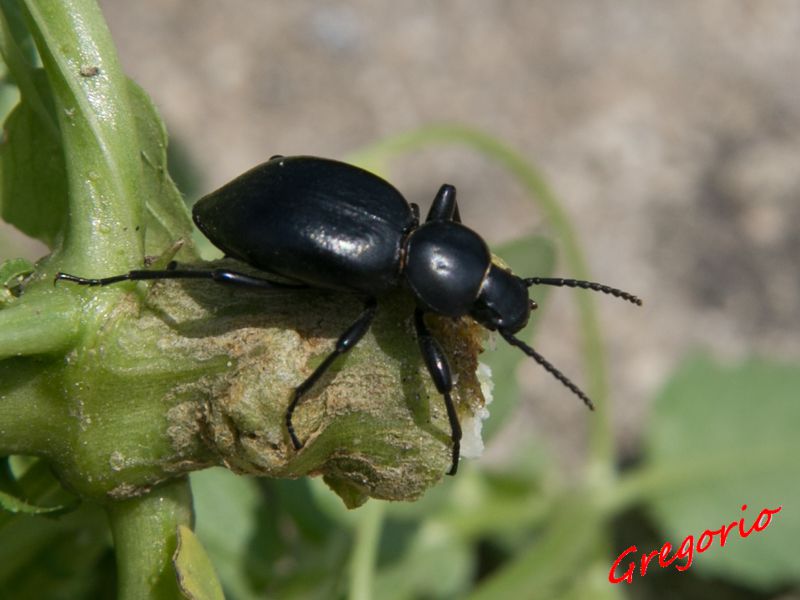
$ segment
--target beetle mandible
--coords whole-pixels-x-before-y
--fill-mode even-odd
[[[453,318],[468,316],[526,353],[592,408],[591,401],[578,387],[534,349],[513,335],[526,325],[535,303],[528,296],[528,288],[534,285],[579,287],[610,294],[641,306],[641,300],[632,294],[598,283],[573,279],[520,277],[493,262],[489,248],[481,236],[461,223],[455,187],[445,184],[438,190],[424,223],[420,222],[419,206],[407,202],[397,189],[376,175],[343,162],[309,156],[273,157],[199,200],[193,208],[193,221],[212,243],[229,256],[268,273],[279,275],[295,283],[284,283],[227,269],[196,269],[137,270],[96,280],[58,272],[55,279],[99,287],[121,281],[192,278],[209,279],[218,283],[264,289],[312,287],[355,292],[365,297],[362,313],[338,339],[332,352],[295,390],[285,414],[285,427],[296,451],[304,446],[293,429],[292,416],[300,401],[338,357],[352,349],[368,331],[376,313],[379,299],[406,286],[415,297],[414,325],[423,360],[438,392],[442,395],[451,430],[452,450],[451,476],[457,472],[460,451],[461,429],[451,395],[453,383],[447,357],[425,322],[426,312]]]

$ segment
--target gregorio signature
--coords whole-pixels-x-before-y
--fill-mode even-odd
[[[610,583],[616,584],[624,581],[631,584],[638,565],[640,575],[644,577],[650,564],[655,561],[660,568],[667,568],[674,565],[676,570],[685,571],[690,568],[694,559],[695,553],[699,554],[708,551],[718,538],[720,548],[724,547],[732,533],[737,533],[742,538],[746,538],[755,532],[760,532],[767,528],[774,516],[782,510],[782,505],[774,509],[764,508],[749,528],[745,529],[744,517],[713,530],[707,529],[696,538],[692,535],[687,536],[678,548],[673,551],[673,546],[668,541],[659,549],[646,553],[642,553],[638,560],[630,560],[627,565],[627,569],[621,574],[617,574],[627,557],[633,558],[638,552],[637,546],[633,545],[624,550],[612,564],[608,577]],[[747,511],[747,505],[743,504],[740,510]]]

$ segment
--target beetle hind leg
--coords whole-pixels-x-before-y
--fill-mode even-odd
[[[296,435],[292,421],[293,413],[303,397],[323,375],[332,364],[336,358],[352,349],[363,337],[369,329],[373,321],[377,308],[377,302],[375,298],[369,298],[366,302],[363,310],[356,320],[338,339],[334,349],[316,369],[295,389],[292,400],[285,413],[285,424],[294,448],[298,450],[302,448],[303,444]]]
[[[62,280],[85,286],[104,286],[125,281],[136,281],[178,279],[210,279],[217,283],[264,289],[297,289],[309,287],[305,284],[298,284],[279,282],[227,269],[218,268],[214,269],[179,269],[171,262],[165,270],[135,270],[119,275],[102,278],[85,278],[61,272],[56,274],[54,284]]]

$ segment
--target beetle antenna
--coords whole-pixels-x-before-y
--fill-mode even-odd
[[[602,292],[630,302],[639,306],[643,304],[642,300],[636,296],[625,291],[602,284],[594,282],[582,280],[555,278],[532,277],[523,279],[524,283],[529,287],[533,285],[550,285],[554,286],[579,288]]]
[[[589,397],[569,379],[539,353],[519,339],[515,337],[510,333],[499,329],[499,331],[503,338],[510,344],[522,350],[524,353],[532,358],[546,370],[582,400],[590,410],[594,410],[594,405]]]

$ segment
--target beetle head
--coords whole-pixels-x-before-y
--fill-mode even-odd
[[[470,313],[473,318],[490,330],[498,330],[515,333],[527,325],[531,310],[535,306],[529,299],[527,286],[524,280],[516,276],[508,270],[492,264],[482,284],[477,298],[473,304]]]
[[[524,327],[527,322],[531,309],[536,308],[536,304],[527,298],[527,288],[533,285],[547,285],[583,288],[608,294],[638,305],[643,303],[637,296],[603,284],[582,280],[538,277],[520,278],[493,264],[482,287],[478,298],[471,312],[473,317],[489,329],[496,329],[509,344],[518,348],[532,358],[581,399],[592,410],[593,405],[589,397],[568,378],[533,348],[513,335]]]

